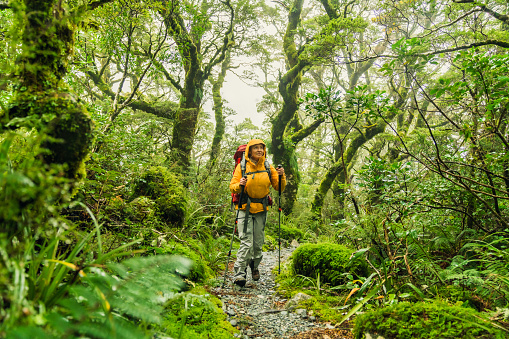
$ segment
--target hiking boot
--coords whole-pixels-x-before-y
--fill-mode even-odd
[[[258,269],[256,268],[254,268],[254,263],[252,260],[249,264],[250,268],[251,268],[251,272],[253,281],[258,281],[260,278],[260,273]]]
[[[246,283],[246,279],[241,277],[240,278],[236,278],[234,281],[234,285],[235,284],[240,287],[244,287]]]
[[[254,281],[258,281],[260,278],[260,273],[258,269],[253,269],[252,272],[252,278]]]

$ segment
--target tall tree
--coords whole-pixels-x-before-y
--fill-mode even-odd
[[[190,165],[191,152],[198,120],[198,115],[202,102],[205,82],[210,76],[214,66],[221,63],[225,58],[228,50],[233,43],[233,28],[234,12],[230,1],[204,1],[198,6],[174,1],[162,0],[162,7],[159,11],[162,17],[169,35],[173,38],[179,52],[184,72],[184,78],[182,84],[167,72],[167,77],[181,94],[179,108],[176,113],[173,130],[171,150],[172,160],[176,161],[184,172]],[[221,9],[227,10],[229,18],[227,22],[219,22],[219,26],[212,30],[212,16],[221,17]]]
[[[322,118],[315,120],[305,127],[298,114],[299,104],[299,92],[303,76],[311,66],[325,61],[336,47],[344,45],[346,37],[351,33],[356,31],[364,25],[363,20],[335,19],[329,21],[320,29],[314,30],[311,37],[304,37],[298,34],[302,19],[304,0],[294,0],[288,10],[288,20],[283,40],[283,46],[287,72],[279,77],[278,89],[283,101],[282,107],[272,119],[272,132],[271,148],[275,162],[284,164],[287,177],[287,184],[283,201],[283,209],[286,214],[291,212],[296,199],[300,180],[300,174],[297,164],[295,151],[297,144],[311,133],[323,122]],[[319,17],[313,21],[319,25],[323,23]],[[323,6],[327,9],[328,2]],[[299,45],[297,41],[304,41]]]

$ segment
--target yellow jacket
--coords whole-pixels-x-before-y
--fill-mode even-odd
[[[247,175],[247,183],[244,190],[244,194],[248,194],[249,197],[258,199],[263,198],[269,194],[271,184],[274,189],[278,190],[279,178],[277,171],[271,164],[270,169],[271,174],[269,179],[268,173],[265,172]],[[245,151],[246,165],[246,173],[260,171],[266,171],[265,164],[266,154],[267,156],[265,143],[259,139],[253,139],[248,143]],[[240,164],[238,164],[230,183],[230,188],[231,192],[237,194],[241,192],[241,188],[239,183],[242,176],[242,172]],[[249,150],[251,146],[262,144],[265,150],[264,155],[260,158],[256,164],[248,158]],[[250,213],[255,214],[263,211],[263,203],[250,203]],[[283,174],[281,182],[281,189],[284,190],[286,183],[286,178]],[[243,204],[240,210],[245,210],[247,204]]]

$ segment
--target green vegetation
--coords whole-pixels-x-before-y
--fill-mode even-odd
[[[292,254],[292,270],[295,275],[301,275],[312,278],[319,278],[322,284],[328,284],[334,286],[344,283],[347,275],[354,274],[361,277],[366,275],[367,269],[365,264],[360,260],[352,262],[349,260],[354,251],[342,245],[327,243],[320,243],[318,244],[305,244],[298,247]]]
[[[212,277],[212,272],[210,268],[197,251],[191,247],[184,244],[176,243],[169,243],[163,248],[156,251],[161,253],[177,255],[181,255],[188,258],[192,260],[193,264],[190,271],[188,277],[191,281],[196,282],[203,282]]]
[[[140,178],[136,183],[133,190],[133,198],[145,196],[155,201],[156,213],[163,221],[176,227],[181,226],[185,218],[186,210],[186,197],[184,188],[177,175],[171,172],[165,167],[160,166],[149,168]]]
[[[446,303],[440,302],[427,303],[423,302],[414,303],[403,302],[369,312],[355,317],[354,336],[357,339],[365,338],[364,334],[367,332],[373,335],[379,335],[385,338],[454,338],[506,338],[505,332],[490,325],[489,321],[485,319],[477,312],[469,308],[464,308],[460,306],[451,306]]]
[[[234,333],[239,332],[226,320],[226,316],[221,308],[221,302],[215,297],[209,294],[202,288],[196,288],[181,294],[167,302],[166,309],[164,313],[164,320],[160,326],[160,330],[164,329],[164,332],[173,337],[177,337],[195,339],[203,339],[207,338],[222,339],[232,338]]]
[[[228,0],[222,1],[0,0],[0,338],[230,338],[235,332],[220,309],[219,301],[206,293],[203,286],[216,285],[223,272],[235,222],[228,187],[233,169],[232,156],[237,147],[255,137],[265,140],[272,165],[283,164],[288,182],[281,198],[281,215],[275,206],[268,213],[264,250],[273,250],[297,240],[300,245],[277,277],[279,293],[289,298],[302,291],[313,297],[300,305],[314,311],[319,320],[345,325],[355,322],[356,337],[367,331],[390,337],[503,337],[509,334],[509,39],[507,1],[438,1],[266,1]],[[262,98],[249,89],[229,87],[232,74],[263,92]],[[246,97],[256,100],[256,107],[248,107]],[[239,109],[232,95],[246,103]],[[250,119],[255,108],[263,117]],[[234,237],[233,256],[239,241]],[[271,192],[278,206],[278,192]]]

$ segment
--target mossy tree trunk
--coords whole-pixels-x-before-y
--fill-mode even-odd
[[[229,25],[222,37],[222,44],[205,64],[204,60],[205,56],[202,52],[216,47],[213,42],[206,49],[202,44],[202,38],[206,27],[200,25],[210,24],[201,22],[195,26],[188,26],[181,12],[184,7],[180,2],[170,1],[163,1],[160,11],[169,34],[173,39],[178,49],[182,61],[185,77],[182,85],[167,72],[166,76],[181,94],[180,105],[176,113],[173,128],[170,161],[174,161],[182,173],[187,173],[191,163],[191,152],[194,142],[199,113],[202,101],[204,84],[210,75],[213,67],[225,59],[227,50],[231,47],[232,43],[233,20],[234,16],[233,9],[229,1],[224,2],[230,12],[230,20]],[[202,6],[201,10],[206,12],[207,8]]]
[[[74,31],[81,14],[110,1],[96,1],[74,9],[73,12],[67,12],[61,1],[24,0],[23,4],[12,3],[12,9],[18,18],[22,18],[21,53],[18,58],[19,70],[19,82],[17,86],[7,114],[1,118],[3,126],[35,128],[48,137],[43,145],[46,150],[41,156],[45,164],[65,164],[65,176],[70,179],[80,180],[84,175],[84,161],[90,149],[92,138],[92,122],[85,107],[74,100],[63,80],[74,45]]]
[[[322,121],[316,121],[309,126],[304,128],[299,121],[297,113],[299,102],[298,92],[302,81],[303,73],[312,65],[309,61],[299,58],[299,54],[303,51],[303,47],[297,50],[295,39],[296,30],[301,20],[301,14],[304,0],[295,0],[290,9],[288,16],[288,23],[284,37],[283,46],[287,64],[288,71],[280,78],[278,88],[283,100],[283,104],[281,109],[272,120],[271,139],[271,150],[275,164],[281,164],[284,166],[287,179],[287,184],[282,199],[282,208],[284,213],[289,214],[292,210],[296,199],[300,181],[300,177],[295,150],[297,143],[314,131],[319,126]]]
[[[353,159],[358,150],[368,141],[385,130],[386,124],[384,123],[379,123],[365,129],[362,133],[358,133],[351,141],[348,147],[344,153],[343,159],[339,158],[329,169],[320,183],[319,187],[316,192],[312,204],[311,210],[317,217],[321,218],[321,214],[324,198],[331,187],[334,181],[341,174],[340,179],[345,179],[347,171],[350,166]]]
[[[209,76],[209,82],[213,85],[212,89],[213,99],[213,107],[216,125],[215,126],[215,131],[212,143],[208,167],[209,169],[213,168],[216,162],[219,153],[221,141],[222,141],[225,131],[225,122],[223,112],[223,102],[221,94],[221,90],[223,86],[226,74],[227,71],[230,65],[231,58],[230,57],[230,51],[227,51],[226,56],[221,65],[221,69],[216,80]]]

